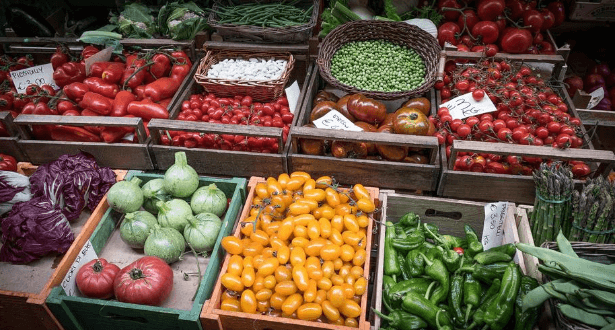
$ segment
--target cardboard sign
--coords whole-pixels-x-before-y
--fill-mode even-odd
[[[338,129],[352,131],[363,131],[363,129],[357,126],[339,112],[335,110],[331,110],[326,114],[322,117],[313,121],[313,123],[317,128],[326,129]]]
[[[447,107],[453,119],[462,119],[473,116],[477,116],[481,114],[497,111],[497,109],[489,97],[485,96],[481,101],[477,101],[472,97],[472,93],[467,93],[450,100],[439,107]]]
[[[502,245],[504,234],[504,224],[507,213],[507,202],[498,202],[496,203],[489,203],[484,206],[485,212],[484,226],[483,229],[482,243],[484,250],[488,250],[490,248]]]
[[[110,61],[113,50],[113,47],[108,47],[104,49],[93,55],[85,60],[86,75],[88,75],[89,77],[91,65],[97,62],[105,62]]]
[[[300,94],[300,89],[296,80],[291,86],[285,89],[286,96],[288,101],[289,107],[290,112],[294,114],[297,107]]]
[[[98,257],[89,239],[80,251],[60,285],[64,290],[67,295],[72,296],[81,296],[77,287],[75,280],[77,273],[81,266],[92,260],[97,259]]]
[[[34,84],[39,86],[46,85],[50,85],[56,90],[60,89],[60,87],[56,85],[55,81],[53,79],[53,72],[54,72],[52,64],[48,62],[48,64],[41,65],[19,70],[9,72],[11,77],[14,85],[18,93],[25,94],[26,90],[29,85]]]

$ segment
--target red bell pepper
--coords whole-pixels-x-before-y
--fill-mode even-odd
[[[90,91],[89,86],[82,82],[73,82],[63,87],[63,91],[68,98],[76,102],[81,102],[81,99],[82,101],[84,95],[89,91]]]
[[[171,61],[168,55],[161,53],[157,53],[152,57],[151,61],[154,63],[149,67],[149,71],[156,79],[168,76],[171,70]]]
[[[105,61],[107,62],[97,62],[93,63],[90,67],[89,77],[97,77],[101,78],[103,74],[103,72],[112,64],[116,62]]]
[[[89,77],[84,80],[83,83],[86,84],[90,91],[100,94],[111,99],[115,98],[120,89],[118,85],[105,82],[102,78],[94,77]]]
[[[100,94],[92,92],[87,92],[84,96],[81,102],[79,102],[79,106],[84,109],[88,109],[99,114],[104,115],[108,115],[111,111],[113,104],[112,100]]]
[[[9,155],[0,153],[0,170],[5,171],[17,171],[17,162],[15,158]]]
[[[113,105],[111,113],[108,115],[116,117],[122,117],[127,114],[127,110],[128,104],[136,100],[136,96],[132,93],[128,91],[119,91],[113,101]]]
[[[86,78],[85,65],[81,63],[77,62],[68,62],[63,64],[55,70],[53,74],[53,78],[56,84],[60,87],[67,85],[73,82],[82,82]]]
[[[190,68],[192,65],[192,63],[190,59],[187,54],[183,51],[182,50],[172,51],[171,56],[175,59],[175,63],[180,64],[185,64],[189,66]]]
[[[141,117],[144,121],[148,121],[153,118],[168,119],[169,117],[169,113],[166,107],[148,100],[144,100],[142,101],[135,101],[130,103],[127,108],[128,113],[137,117]]]
[[[124,63],[116,62],[110,62],[113,63],[109,65],[102,73],[102,74],[101,78],[106,82],[111,84],[115,84],[119,83],[123,75],[123,73],[125,69],[125,65]]]
[[[148,98],[154,102],[157,102],[163,99],[171,97],[176,93],[179,88],[181,82],[173,78],[168,77],[164,77],[158,79],[155,81],[146,85],[144,91],[144,97]]]
[[[51,139],[59,141],[69,141],[92,142],[102,142],[99,136],[83,128],[79,127],[70,126],[62,125],[55,125],[51,130]]]

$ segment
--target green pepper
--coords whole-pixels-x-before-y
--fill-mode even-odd
[[[496,271],[499,274],[503,275],[508,265],[508,262],[497,262],[495,263],[490,264],[486,265],[482,265],[486,268],[489,269]]]
[[[509,244],[506,244],[490,248],[486,251],[490,251],[501,252],[507,254],[511,257],[513,257],[516,253],[516,244],[512,243],[507,243]]]
[[[456,252],[452,250],[448,250],[444,251],[442,259],[448,271],[452,273],[456,271],[461,267],[462,257]]]
[[[465,238],[461,238],[456,236],[448,235],[440,235],[439,237],[441,241],[443,241],[445,245],[449,247],[450,248],[458,247],[467,248],[468,244],[467,240]]]
[[[399,223],[404,227],[415,227],[420,224],[420,217],[416,214],[412,212],[409,212],[404,215],[400,218]]]
[[[397,224],[395,226],[395,230],[396,238],[399,239],[404,239],[408,236],[407,235],[402,227]]]
[[[423,228],[425,232],[425,236],[428,238],[430,238],[433,240],[437,239],[436,238],[439,234],[439,228],[435,225],[427,223],[423,223]]]
[[[441,326],[450,326],[451,324],[450,315],[445,311],[438,313],[438,311],[443,311],[438,306],[427,299],[422,295],[414,291],[410,291],[405,296],[402,303],[402,309],[409,313],[416,315],[424,320],[433,328],[437,328],[438,324]]]
[[[424,240],[424,238],[420,239],[414,238],[412,238],[409,236],[404,239],[396,238],[392,240],[392,246],[400,253],[404,255],[408,253],[411,250],[413,250],[419,247],[423,244]]]
[[[406,281],[402,281],[394,285],[388,292],[387,296],[389,301],[392,308],[400,308],[402,300],[406,293],[411,292],[409,291],[415,292],[424,296],[426,293],[429,286],[432,282],[432,280],[428,278],[412,278]]]
[[[468,321],[472,312],[472,308],[479,306],[481,296],[482,288],[480,283],[475,279],[471,273],[466,273],[464,280],[463,292],[464,296],[463,298],[463,302],[466,307],[466,310],[464,318],[464,324],[467,324]]]
[[[410,274],[410,269],[406,261],[406,259],[402,253],[397,253],[397,258],[400,265],[401,272],[401,276],[402,280],[407,280],[413,277]]]
[[[444,249],[440,246],[435,246],[431,248],[428,248],[425,254],[429,259],[437,259],[441,260],[443,259]]]
[[[453,322],[458,326],[462,326],[464,323],[465,315],[462,311],[462,305],[464,298],[463,292],[464,288],[464,275],[461,273],[455,273],[451,279],[450,287],[448,295],[448,302],[450,309],[452,312]]]
[[[440,309],[436,314],[436,326],[437,330],[453,330],[451,326],[449,325],[445,325],[440,323],[439,318],[442,312],[447,312],[443,309]]]
[[[522,276],[521,283],[515,302],[515,326],[514,330],[531,330],[538,319],[539,315],[539,307],[532,308],[528,309],[524,312],[522,311],[523,301],[526,294],[531,291],[535,288],[539,286],[537,280],[528,276]]]
[[[384,255],[384,275],[401,275],[401,269],[397,257],[397,252],[392,245],[392,241],[395,237],[395,230],[392,222],[388,221],[386,224],[385,238]]]
[[[415,249],[408,252],[406,256],[406,265],[408,266],[409,272],[412,277],[416,277],[420,276],[424,274],[425,263],[423,258],[420,254],[422,249]]]
[[[449,290],[450,282],[449,273],[444,264],[442,260],[438,259],[429,260],[428,257],[421,253],[421,255],[424,259],[427,265],[424,273],[439,283],[440,285],[429,299],[433,304],[437,304],[446,299]]]
[[[521,273],[517,265],[513,262],[511,262],[502,278],[500,290],[493,301],[489,304],[485,311],[483,318],[485,324],[490,326],[491,330],[502,330],[509,321],[514,312],[516,297],[521,284]]]
[[[392,310],[391,305],[390,307],[389,293],[392,287],[397,284],[393,278],[387,275],[383,275],[383,287],[382,289],[383,293],[382,297],[383,301],[383,303],[388,311]]]
[[[488,250],[489,251],[484,251],[475,255],[473,260],[480,264],[485,265],[491,264],[497,262],[510,262],[513,258],[507,254],[503,252]]]
[[[473,277],[478,280],[486,284],[490,284],[494,281],[492,280],[503,277],[496,270],[488,268],[485,266],[479,264],[475,264],[471,266],[466,266],[459,268],[459,271],[464,272],[468,272],[472,273]]]
[[[388,316],[372,308],[372,311],[376,314],[381,318],[388,321],[389,325],[394,328],[400,330],[416,330],[428,327],[428,323],[419,317],[401,310],[397,310],[390,312]]]
[[[469,247],[465,250],[465,254],[472,258],[477,254],[483,251],[483,247],[476,233],[471,226],[468,225],[464,225],[464,230],[466,237],[467,242]]]
[[[485,294],[481,297],[480,306],[476,311],[473,316],[473,321],[471,325],[466,329],[471,329],[478,325],[484,325],[484,315],[487,309],[491,303],[495,300],[498,295],[499,291],[501,287],[501,283],[500,279],[494,279],[493,283]]]
[[[501,280],[499,279],[494,279],[491,285],[487,291],[481,296],[481,299],[479,303],[480,306],[485,306],[486,301],[487,302],[494,297],[499,292],[501,285]]]

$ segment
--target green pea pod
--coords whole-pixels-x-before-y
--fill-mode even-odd
[[[522,276],[521,283],[515,302],[515,326],[514,330],[531,330],[538,319],[539,315],[539,307],[528,309],[524,312],[523,309],[523,301],[525,296],[534,289],[540,285],[537,280],[528,276]]]
[[[486,265],[498,262],[509,262],[513,259],[511,256],[503,252],[495,251],[488,250],[477,254],[474,257],[474,261],[478,262],[479,264]]]

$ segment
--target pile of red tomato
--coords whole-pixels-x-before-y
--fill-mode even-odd
[[[218,97],[212,93],[192,94],[189,99],[182,102],[181,110],[176,119],[188,121],[197,121],[221,124],[246,125],[281,128],[283,141],[286,141],[294,115],[290,111],[287,98],[283,96],[270,102],[253,102],[252,96],[240,95],[232,97]],[[221,134],[175,131],[168,131],[161,135],[161,143],[165,145],[181,146],[189,148],[199,148],[270,153],[278,153],[279,139],[263,137],[227,134]]]
[[[526,65],[515,65],[507,61],[484,60],[472,66],[458,66],[453,60],[447,63],[443,80],[436,83],[435,88],[440,91],[443,103],[456,96],[471,93],[476,101],[488,96],[495,105],[498,111],[460,119],[453,119],[447,107],[440,107],[435,115],[429,117],[437,129],[435,134],[440,144],[446,144],[446,153],[450,158],[450,149],[454,140],[466,140],[509,143],[538,146],[549,145],[556,148],[581,148],[584,143],[580,119],[571,116],[567,105],[560,96]],[[529,175],[544,160],[538,157],[503,156],[491,154],[476,154],[460,152],[455,163],[455,170],[508,174],[518,174]],[[589,166],[583,162],[571,161],[573,175],[577,177],[586,177],[590,172]]]
[[[543,8],[537,8],[537,0],[487,0],[469,1],[467,5],[463,6],[464,2],[459,0],[438,0],[438,10],[444,15],[444,22],[438,27],[438,41],[442,47],[447,42],[457,47],[459,51],[486,52],[489,57],[500,51],[507,53],[545,54],[550,55],[555,54],[555,48],[545,37],[545,32],[549,29],[559,25],[566,19],[563,1],[553,1]]]

